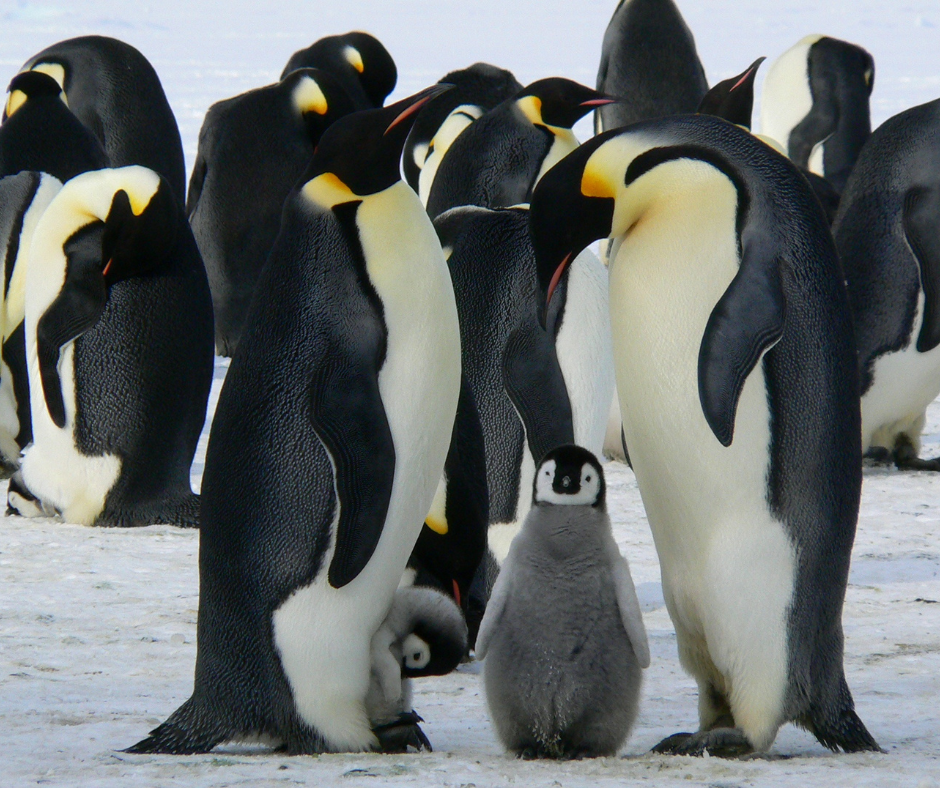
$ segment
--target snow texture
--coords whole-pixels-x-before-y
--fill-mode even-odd
[[[619,547],[630,560],[649,631],[652,654],[637,725],[620,758],[568,763],[515,761],[502,753],[488,719],[475,665],[447,677],[416,681],[415,703],[436,752],[417,756],[333,755],[291,758],[242,747],[197,757],[132,756],[119,753],[167,716],[191,694],[198,599],[198,533],[162,526],[131,530],[92,529],[50,520],[2,519],[0,532],[0,786],[205,786],[310,784],[324,786],[626,786],[910,786],[924,788],[940,785],[940,534],[940,476],[866,467],[861,512],[844,615],[847,675],[860,715],[888,754],[833,755],[792,725],[782,729],[769,759],[734,762],[648,755],[649,748],[665,735],[696,727],[696,686],[678,665],[674,632],[663,604],[657,560],[633,474],[625,465],[607,464],[610,513]],[[29,56],[57,40],[96,32],[135,44],[154,64],[176,112],[190,166],[203,116],[210,103],[276,79],[289,54],[324,35],[365,28],[383,41],[399,64],[399,87],[392,98],[408,95],[452,70],[482,59],[512,69],[523,83],[558,73],[592,85],[613,0],[463,0],[344,0],[340,2],[181,0],[122,2],[115,0],[6,0],[0,4],[0,68],[8,80]],[[818,32],[860,43],[874,54],[877,69],[872,106],[875,126],[901,110],[940,96],[940,4],[935,1],[679,0],[711,83],[738,73],[759,55],[774,58],[807,33]],[[923,456],[940,455],[940,404],[930,409]],[[213,411],[226,364],[219,362],[210,407]],[[196,490],[201,479],[205,437],[192,475]],[[577,128],[583,140],[590,124]]]

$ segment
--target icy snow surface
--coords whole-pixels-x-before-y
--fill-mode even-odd
[[[285,757],[239,748],[195,757],[131,756],[119,753],[166,717],[191,694],[198,595],[198,534],[163,526],[128,531],[91,529],[49,520],[2,519],[0,532],[0,785],[160,786],[164,785],[479,786],[705,785],[710,786],[940,786],[940,569],[940,476],[867,468],[851,578],[845,606],[846,668],[859,713],[888,754],[834,756],[792,725],[782,729],[769,760],[738,762],[645,755],[662,736],[696,725],[695,686],[678,666],[673,629],[663,606],[657,561],[633,475],[624,465],[607,464],[610,508],[618,542],[632,564],[651,639],[653,663],[647,674],[639,722],[620,758],[562,764],[515,761],[502,753],[488,721],[475,667],[417,684],[416,705],[436,750],[433,754]],[[289,54],[323,35],[364,28],[377,35],[394,55],[401,73],[396,97],[408,95],[449,71],[482,59],[513,69],[523,83],[558,73],[593,85],[603,33],[615,0],[452,0],[228,1],[168,0],[43,2],[4,0],[0,5],[0,82],[9,79],[27,57],[59,39],[93,32],[117,37],[136,45],[155,65],[179,120],[188,163],[193,162],[200,123],[209,103],[276,79]],[[818,32],[858,42],[874,53],[877,69],[872,107],[875,125],[899,111],[940,96],[940,5],[937,1],[679,0],[711,83],[740,71],[761,54],[774,58],[807,33]],[[933,405],[928,422],[924,456],[940,454],[940,405]],[[198,489],[205,444],[193,470]],[[219,363],[211,408],[225,369]]]

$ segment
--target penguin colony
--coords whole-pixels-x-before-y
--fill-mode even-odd
[[[200,528],[200,596],[193,695],[129,752],[187,754],[257,739],[289,753],[431,749],[412,704],[411,679],[450,672],[475,649],[495,730],[507,750],[524,757],[577,758],[617,754],[638,716],[649,645],[628,565],[613,540],[600,461],[607,428],[634,469],[661,564],[664,598],[677,635],[679,661],[699,685],[699,728],[659,741],[654,753],[734,757],[769,750],[781,725],[795,722],[835,752],[881,749],[857,713],[843,669],[842,613],[865,457],[903,469],[940,471],[940,460],[918,456],[926,406],[940,393],[940,113],[937,101],[910,109],[871,132],[872,57],[859,46],[823,36],[807,36],[769,66],[763,88],[761,136],[750,131],[757,62],[709,90],[691,32],[672,0],[620,0],[604,37],[596,89],[552,76],[523,87],[509,71],[478,62],[407,98],[385,105],[398,80],[393,56],[367,32],[328,36],[291,56],[278,82],[217,102],[206,115],[187,192],[179,131],[155,71],[140,52],[114,39],[91,35],[54,44],[28,60],[10,82],[0,133],[0,232],[4,281],[0,306],[0,450],[11,512],[101,526],[173,524]],[[213,349],[232,358],[211,428],[201,495],[188,482],[212,377]],[[581,146],[570,128],[592,110],[598,135]],[[606,238],[604,264],[586,247]]]

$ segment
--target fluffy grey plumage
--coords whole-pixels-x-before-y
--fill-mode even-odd
[[[627,737],[637,715],[642,671],[650,663],[646,634],[628,565],[619,553],[604,506],[537,504],[530,512],[503,565],[477,639],[476,656],[484,659],[483,670],[487,702],[500,739],[510,752],[537,757],[589,757],[615,754]]]

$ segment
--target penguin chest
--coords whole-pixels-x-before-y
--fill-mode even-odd
[[[611,269],[611,312],[616,378],[627,444],[661,564],[664,595],[679,638],[681,654],[699,653],[698,665],[684,664],[697,675],[719,673],[731,684],[733,675],[757,649],[771,694],[781,695],[786,673],[785,616],[793,591],[794,559],[788,536],[769,510],[767,489],[770,458],[771,425],[762,364],[758,363],[745,382],[738,404],[732,445],[724,448],[707,425],[699,399],[698,360],[702,338],[711,312],[737,272],[739,263],[735,228],[736,194],[729,181],[692,199],[649,210],[623,239]]]

